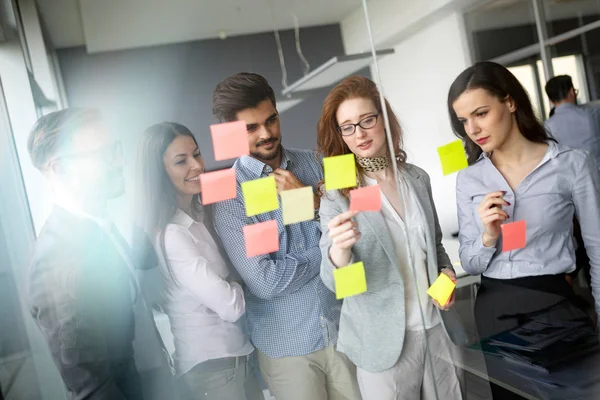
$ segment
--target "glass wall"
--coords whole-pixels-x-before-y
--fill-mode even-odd
[[[539,34],[543,34],[548,63],[552,68],[552,76],[563,74],[570,75],[579,91],[579,103],[584,104],[598,99],[598,91],[596,75],[595,36],[598,31],[598,15],[600,4],[596,1],[581,1],[565,2],[524,0],[515,2],[493,1],[466,11],[464,16],[474,60],[494,60],[510,67],[526,87],[540,116],[547,119],[550,106],[544,90],[547,72],[541,52]]]
[[[65,2],[18,0],[2,4],[0,55],[0,173],[4,197],[0,196],[0,327],[0,363],[0,400],[83,398],[132,399],[386,399],[402,394],[414,399],[593,399],[597,392],[597,343],[589,331],[594,299],[584,275],[547,277],[553,290],[529,285],[529,280],[496,279],[474,268],[464,249],[465,227],[460,233],[459,216],[475,215],[478,204],[491,189],[519,194],[504,180],[474,182],[467,212],[456,199],[467,190],[454,173],[468,164],[451,124],[455,104],[448,105],[448,89],[457,76],[476,61],[492,60],[507,67],[526,88],[538,118],[547,119],[551,106],[544,89],[548,77],[570,74],[581,105],[599,100],[598,44],[600,1],[503,0],[341,1],[199,2],[93,1]],[[473,240],[492,261],[504,257],[506,270],[514,265],[498,241],[487,250],[476,219]],[[528,267],[557,247],[565,249],[556,260],[576,252],[569,234],[567,240],[531,255]],[[52,134],[73,134],[55,152]],[[527,225],[547,227],[548,219],[527,215]],[[46,116],[36,140],[28,140],[35,121]],[[53,113],[68,106],[75,117]],[[347,86],[330,96],[341,81]],[[530,197],[546,196],[546,188]]]

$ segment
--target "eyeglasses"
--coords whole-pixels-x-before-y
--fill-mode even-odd
[[[370,129],[374,127],[377,123],[378,118],[379,114],[375,114],[366,117],[361,120],[355,124],[347,124],[341,125],[337,127],[338,132],[343,136],[349,136],[355,133],[357,125],[364,129]]]
[[[55,160],[63,158],[72,158],[70,159],[82,158],[99,157],[103,161],[108,164],[112,163],[119,158],[122,157],[122,145],[120,141],[116,141],[112,144],[99,149],[79,153],[62,155],[55,158]]]

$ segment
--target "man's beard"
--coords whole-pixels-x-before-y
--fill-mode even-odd
[[[265,153],[260,151],[256,151],[250,152],[250,155],[255,158],[258,159],[262,160],[269,161],[273,160],[278,157],[281,151],[281,145],[280,143],[269,153]],[[261,145],[273,142],[277,143],[280,139],[273,139],[275,140],[271,140],[263,142],[257,143],[257,147],[259,150]]]

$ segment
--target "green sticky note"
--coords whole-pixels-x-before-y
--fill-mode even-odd
[[[333,274],[335,283],[336,297],[338,300],[347,297],[352,296],[366,292],[367,288],[364,265],[361,261],[348,266],[336,269]]]
[[[282,191],[280,195],[281,199],[284,225],[287,225],[315,219],[314,218],[314,198],[313,191],[311,186],[301,188]]]
[[[267,177],[245,182],[241,184],[247,215],[249,217],[275,210],[279,208],[277,193],[276,182],[274,177]]]
[[[456,283],[449,278],[445,273],[441,273],[434,283],[430,287],[427,291],[427,294],[437,301],[441,306],[445,306],[449,301],[456,286]]]
[[[457,140],[448,144],[438,148],[438,152],[442,166],[443,175],[448,175],[468,167],[468,164],[462,141],[461,140]]]
[[[346,154],[346,155],[327,157],[323,159],[324,167],[325,190],[331,190],[340,189],[353,187],[357,186],[355,159],[353,154]]]

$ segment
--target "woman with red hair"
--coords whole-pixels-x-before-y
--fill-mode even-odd
[[[333,272],[357,261],[364,262],[368,292],[344,299],[341,313],[338,350],[345,353],[357,365],[357,377],[364,400],[421,399],[435,399],[439,393],[450,399],[462,399],[457,369],[452,365],[453,346],[444,329],[453,316],[439,311],[452,309],[454,298],[442,306],[428,297],[426,291],[441,272],[455,280],[455,274],[441,241],[442,235],[431,193],[430,179],[425,171],[406,162],[406,154],[402,149],[402,136],[399,122],[386,99],[385,104],[390,127],[391,147],[388,143],[381,106],[380,95],[375,84],[367,78],[354,76],[345,79],[332,90],[326,98],[318,125],[318,147],[325,157],[354,153],[357,163],[358,186],[379,185],[382,199],[382,211],[357,213],[349,210],[349,189],[328,191],[322,195],[320,213],[323,233],[321,241],[322,258],[321,278],[330,290],[335,290]]]

